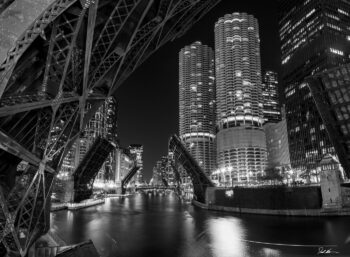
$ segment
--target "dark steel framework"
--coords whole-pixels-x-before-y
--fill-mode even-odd
[[[109,141],[103,138],[98,137],[93,144],[80,163],[75,171],[73,175],[74,179],[74,188],[73,201],[78,202],[90,198],[93,192],[93,185],[96,176],[109,154],[113,151],[114,147]]]
[[[181,141],[179,137],[173,134],[169,141],[169,148],[174,154],[174,158],[179,162],[190,177],[193,185],[195,199],[200,202],[205,203],[205,193],[207,187],[214,187],[213,183],[207,176],[196,161],[190,154],[183,143]]]
[[[136,173],[140,168],[140,167],[135,165],[122,180],[121,184],[122,194],[125,194],[126,192],[126,187],[127,185]]]
[[[2,28],[0,32],[0,217],[0,252],[5,251],[25,256],[33,242],[49,229],[49,212],[50,198],[55,176],[60,169],[64,157],[75,141],[79,137],[90,118],[108,96],[114,95],[116,90],[134,70],[162,45],[180,36],[216,4],[219,0],[55,0],[47,1],[33,0],[29,4],[25,1],[18,1],[8,5],[2,5],[0,21]],[[27,163],[25,170],[18,171],[17,166],[22,162]],[[22,19],[16,13],[22,14]]]
[[[315,102],[317,109],[331,141],[335,149],[335,151],[344,170],[348,178],[350,178],[350,64],[334,68],[306,79],[306,83],[312,94],[313,99]]]

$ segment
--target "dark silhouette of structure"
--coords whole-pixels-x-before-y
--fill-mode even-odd
[[[97,174],[105,161],[114,148],[114,146],[105,139],[98,137],[93,144],[80,163],[73,175],[74,179],[74,197],[73,195],[74,202],[79,202],[86,199],[90,198],[93,192],[93,183]]]
[[[350,88],[350,65],[346,64],[326,71],[307,78],[305,83],[309,88],[318,111],[333,146],[346,175],[350,178]]]
[[[200,1],[186,0],[78,0],[64,0],[44,1],[34,0],[29,3],[25,1],[6,1],[0,5],[0,23],[2,27],[0,34],[0,185],[0,252],[8,251],[24,257],[35,240],[48,230],[50,222],[49,215],[51,194],[55,176],[59,170],[66,154],[81,134],[90,118],[109,95],[114,95],[115,91],[133,72],[143,62],[165,43],[182,35],[220,0],[204,0]],[[23,170],[17,172],[17,166],[21,163],[27,167]]]
[[[139,166],[135,165],[123,179],[121,183],[122,194],[125,194],[126,192],[126,187],[127,185],[134,176],[136,173],[140,168]]]
[[[350,47],[348,33],[348,29],[350,25],[349,12],[350,5],[349,1],[335,0],[331,1],[323,0],[306,1],[302,0],[279,0],[280,17],[279,21],[280,29],[282,67],[281,72],[283,93],[286,115],[291,164],[292,168],[304,170],[317,168],[324,155],[329,153],[333,155],[335,151],[312,97],[309,89],[303,82],[305,78],[315,74],[340,65],[349,62]]]

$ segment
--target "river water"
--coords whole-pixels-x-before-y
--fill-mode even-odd
[[[130,197],[122,198],[107,199],[105,204],[88,208],[73,212],[69,211],[60,211],[51,214],[52,230],[68,244],[73,244],[92,239],[101,257],[201,257],[290,256],[318,256],[331,248],[335,256],[350,256],[350,217],[316,218],[286,217],[255,215],[238,215],[202,210],[180,201],[173,192],[167,193],[140,193]]]

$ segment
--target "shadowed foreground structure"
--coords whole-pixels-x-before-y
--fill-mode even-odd
[[[108,96],[113,96],[115,91],[140,64],[165,43],[180,36],[216,4],[218,0],[51,0],[14,1],[0,0],[0,200],[0,251],[25,256],[32,243],[49,229],[49,214],[50,198],[55,176],[59,170],[65,155],[79,137],[90,118]]]

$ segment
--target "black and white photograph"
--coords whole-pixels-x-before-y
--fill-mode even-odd
[[[285,257],[350,256],[350,0],[0,0],[0,257]]]

